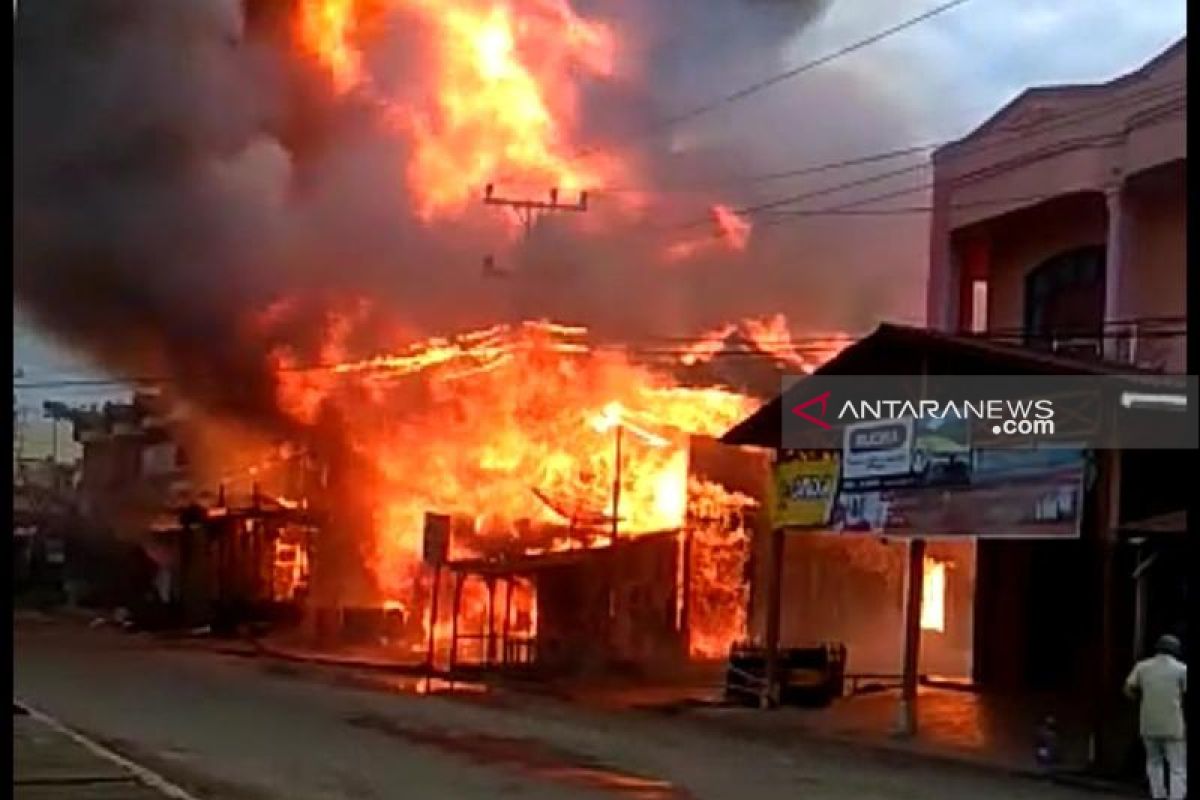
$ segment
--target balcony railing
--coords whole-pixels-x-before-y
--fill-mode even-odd
[[[1070,358],[1103,360],[1109,362],[1168,372],[1183,372],[1187,324],[1186,317],[1144,317],[1130,320],[1113,321],[1087,330],[1058,327],[1046,332],[1031,332],[1021,328],[995,329],[972,335],[999,343],[1017,345],[1050,352]]]

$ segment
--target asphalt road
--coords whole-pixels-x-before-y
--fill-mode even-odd
[[[843,800],[1023,799],[1075,800],[1096,795],[1082,790],[917,762],[886,761],[845,747],[754,743],[678,721],[632,712],[604,712],[514,695],[421,696],[406,688],[389,687],[340,670],[287,666],[273,662],[167,647],[127,635],[45,623],[19,623],[14,632],[14,696],[202,798],[230,800],[321,800],[353,798],[630,798],[634,800],[732,799]]]

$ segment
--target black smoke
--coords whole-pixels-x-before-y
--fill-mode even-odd
[[[633,166],[632,189],[653,190],[651,204],[637,219],[617,210],[619,193],[597,194],[585,222],[562,215],[542,221],[528,240],[514,240],[494,209],[479,206],[459,220],[425,224],[416,219],[405,186],[405,147],[358,97],[337,98],[289,42],[289,2],[96,0],[29,4],[20,9],[14,32],[14,290],[17,304],[48,334],[121,378],[170,376],[188,397],[215,414],[278,423],[268,353],[283,344],[303,358],[317,359],[323,309],[364,296],[408,333],[431,332],[522,317],[547,317],[588,324],[613,337],[693,333],[732,318],[783,311],[804,327],[857,329],[895,308],[897,298],[877,278],[896,236],[868,245],[842,223],[756,231],[746,254],[713,251],[688,263],[664,268],[659,255],[670,240],[706,231],[679,225],[704,216],[707,203],[723,199],[737,207],[796,186],[729,184],[730,177],[835,155],[839,126],[859,131],[855,119],[902,120],[904,114],[854,76],[817,75],[801,95],[787,85],[674,130],[664,120],[788,65],[787,47],[831,8],[818,0],[672,0],[635,4],[577,2],[579,10],[610,21],[623,34],[626,80],[587,85],[578,137],[581,146],[616,148]],[[420,44],[401,26],[384,27],[373,43],[372,62],[386,64],[397,87],[420,60]],[[281,324],[256,325],[255,315],[283,295],[308,299]],[[512,276],[487,281],[480,266],[489,254]],[[872,145],[848,135],[841,147]]]

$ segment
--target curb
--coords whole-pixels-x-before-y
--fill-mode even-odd
[[[46,713],[14,698],[13,705],[15,713],[19,711],[22,715],[31,717],[60,735],[83,747],[95,756],[119,767],[144,786],[174,800],[201,800],[156,772],[136,763],[68,726]]]

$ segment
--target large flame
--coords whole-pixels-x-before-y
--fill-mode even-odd
[[[789,368],[810,373],[852,343],[853,339],[843,331],[799,340],[793,337],[788,320],[782,313],[756,318],[748,318],[735,323],[726,323],[703,334],[684,348],[679,360],[685,365],[692,366],[709,362],[723,352],[750,351],[761,354],[768,354]]]
[[[550,187],[570,192],[602,187],[621,167],[615,160],[598,153],[581,160],[573,143],[581,78],[611,78],[616,57],[614,34],[606,25],[580,17],[566,0],[371,0],[371,12],[379,7],[412,31],[422,33],[428,55],[419,92],[390,90],[367,69],[359,27],[369,8],[363,0],[302,0],[297,34],[303,48],[325,68],[336,92],[356,91],[373,101],[383,119],[408,138],[412,146],[407,165],[408,178],[417,200],[416,212],[426,219],[462,210],[487,183],[499,180],[536,188],[539,197]]]
[[[302,45],[313,56],[319,59],[328,71],[337,92],[347,92],[359,84],[363,77],[363,67],[360,53],[353,43],[357,18],[358,0],[304,0],[298,7],[297,35]]]
[[[463,556],[514,547],[528,553],[603,543],[612,517],[618,429],[622,436],[618,525],[622,536],[678,528],[684,524],[687,500],[687,434],[719,435],[753,410],[759,401],[718,387],[689,388],[635,363],[623,352],[590,347],[584,329],[528,322],[418,342],[388,355],[357,361],[343,360],[330,370],[298,370],[290,353],[278,353],[283,407],[300,420],[311,423],[322,400],[344,408],[351,447],[370,461],[380,477],[373,566],[380,586],[388,596],[403,599],[411,594],[420,569],[423,514],[430,511],[468,518],[474,534],[454,541],[454,555]],[[349,323],[342,317],[332,324],[326,354],[339,354]]]

